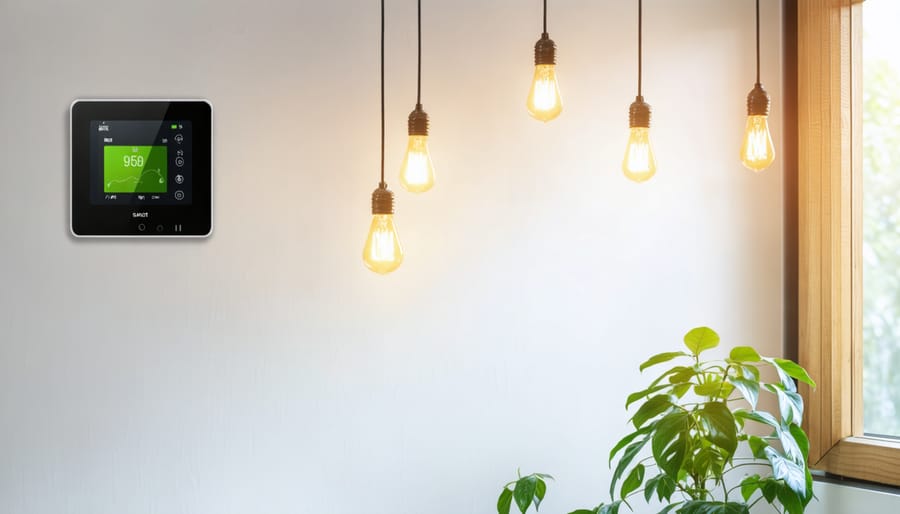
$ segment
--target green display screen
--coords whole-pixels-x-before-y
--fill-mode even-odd
[[[167,193],[167,172],[168,158],[166,146],[120,146],[108,145],[104,147],[104,193]]]

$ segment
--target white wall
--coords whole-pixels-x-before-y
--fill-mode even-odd
[[[678,346],[682,332],[698,324],[713,325],[729,344],[757,344],[766,354],[780,353],[782,332],[781,164],[758,176],[742,169],[737,159],[746,95],[753,82],[752,4],[717,0],[647,1],[645,16],[645,97],[654,107],[654,136],[661,172],[650,184],[632,185],[619,172],[635,78],[635,12],[628,1],[551,1],[550,32],[558,44],[565,113],[549,126],[529,120],[524,107],[541,2],[515,0],[426,2],[424,104],[432,119],[432,152],[439,175],[436,190],[418,198],[399,191],[397,221],[408,258],[399,272],[385,278],[366,271],[360,257],[378,170],[378,8],[376,2],[93,0],[89,2],[6,0],[0,16],[0,152],[2,164],[0,311],[0,513],[211,513],[490,512],[500,486],[520,468],[556,474],[546,511],[560,512],[601,501],[609,475],[604,456],[624,428],[623,396],[646,382],[635,369],[644,356]],[[216,106],[216,232],[206,241],[73,240],[68,234],[67,106],[76,97],[208,97]],[[405,141],[405,119],[414,102],[414,2],[388,1],[388,172],[393,188]],[[781,136],[781,4],[763,1],[763,78],[774,100],[773,129]]]

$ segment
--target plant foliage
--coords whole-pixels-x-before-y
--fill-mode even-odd
[[[803,402],[797,391],[795,380],[816,387],[805,370],[792,361],[760,356],[755,349],[745,346],[734,347],[726,359],[702,360],[703,352],[717,347],[720,341],[718,334],[710,328],[699,326],[684,336],[685,351],[667,352],[652,356],[640,366],[641,371],[667,363],[675,364],[660,374],[644,389],[631,394],[626,398],[626,408],[635,407],[630,422],[634,430],[623,437],[609,452],[609,465],[615,465],[609,491],[611,501],[590,509],[576,510],[570,514],[615,514],[634,497],[663,502],[665,506],[658,514],[749,514],[752,505],[762,502],[781,507],[779,511],[788,514],[802,514],[813,496],[811,475],[808,466],[809,441],[801,426]],[[531,503],[526,501],[534,488],[523,484],[523,493],[517,494],[520,482],[527,479],[533,482],[542,475],[529,475],[507,486],[501,495],[497,510],[501,514],[508,514],[510,500],[514,498],[523,514]],[[768,473],[745,476],[734,486],[726,486],[726,477],[741,472],[748,465],[763,466]],[[777,400],[778,413],[769,413],[758,406],[762,394],[770,394]],[[773,368],[779,381],[770,383],[761,380],[760,368]],[[747,457],[737,457],[740,448],[747,448]]]

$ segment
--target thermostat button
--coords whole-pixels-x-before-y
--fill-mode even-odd
[[[174,194],[174,198],[179,201],[184,199],[184,192],[180,190],[176,190]]]
[[[138,230],[141,232],[143,232],[146,230],[146,226],[144,223],[140,223],[138,226]]]

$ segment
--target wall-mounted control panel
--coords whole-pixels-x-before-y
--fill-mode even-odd
[[[212,229],[212,106],[206,100],[76,100],[70,107],[71,167],[71,231],[76,236],[123,236],[146,237],[208,236]]]

